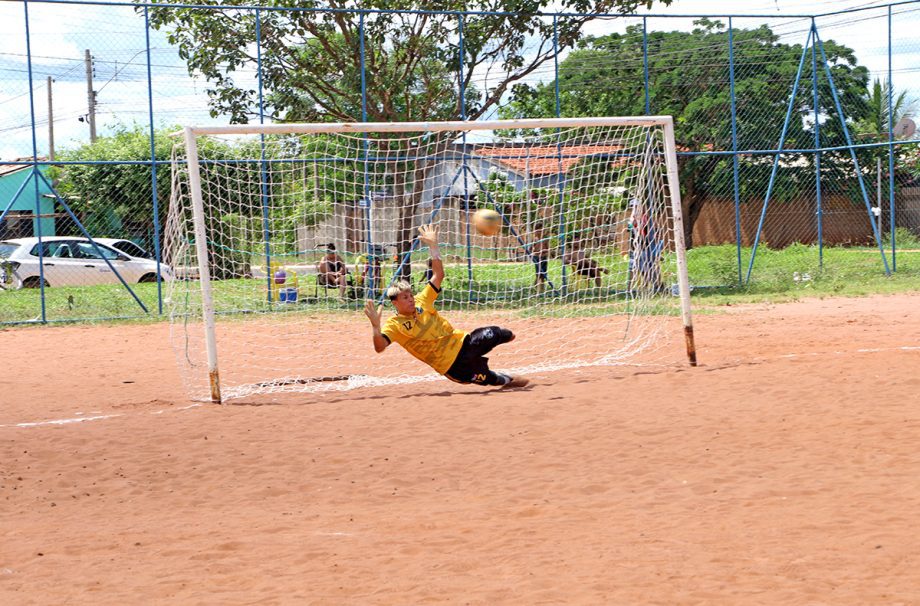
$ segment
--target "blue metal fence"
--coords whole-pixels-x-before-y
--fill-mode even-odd
[[[729,130],[701,147],[679,142],[683,159],[730,160],[730,169],[713,172],[713,181],[692,185],[714,190],[699,216],[694,245],[730,243],[738,284],[756,279],[758,247],[764,241],[769,217],[779,216],[787,235],[777,230],[765,237],[772,246],[799,240],[816,244],[816,265],[823,267],[825,245],[847,242],[878,247],[878,271],[897,271],[895,228],[901,226],[920,231],[920,196],[914,201],[908,177],[897,183],[896,174],[912,175],[908,168],[920,139],[895,139],[895,94],[912,87],[911,67],[895,68],[895,61],[917,57],[908,23],[920,20],[920,0],[911,0],[888,5],[809,15],[692,14],[598,15],[584,27],[584,33],[597,36],[635,26],[636,57],[641,56],[642,88],[635,91],[637,111],[657,114],[674,103],[673,97],[715,90],[728,98]],[[29,170],[36,200],[34,215],[42,220],[41,169],[54,166],[65,175],[69,168],[92,166],[148,166],[150,183],[149,214],[138,218],[120,211],[125,199],[83,201],[81,212],[73,212],[71,198],[56,193],[54,218],[69,224],[64,231],[96,238],[83,224],[89,216],[99,225],[108,211],[108,235],[138,239],[124,223],[148,225],[151,235],[143,241],[152,249],[158,277],[162,252],[162,172],[169,164],[157,154],[156,132],[177,123],[230,120],[176,105],[172,97],[181,96],[194,104],[207,97],[198,89],[207,84],[187,78],[184,62],[151,23],[151,10],[243,11],[254,15],[256,68],[252,78],[257,100],[253,113],[266,122],[267,91],[263,81],[263,16],[280,11],[337,14],[356,17],[358,29],[362,120],[368,120],[366,18],[397,11],[246,6],[177,5],[29,0],[20,3],[25,45],[20,56],[1,59],[26,69],[0,81],[0,105],[23,97],[22,88],[28,88],[29,122],[9,130],[31,135],[21,159],[1,158],[0,166],[22,166]],[[66,159],[51,159],[38,140],[45,127],[35,98],[42,79],[33,72],[36,65],[65,75],[74,83],[84,57],[51,57],[35,52],[35,33],[48,41],[47,18],[69,10],[91,8],[99,14],[111,14],[118,30],[108,32],[102,22],[88,23],[80,41],[104,46],[96,54],[103,57],[107,39],[143,40],[141,49],[128,42],[112,46],[112,57],[135,56],[114,66],[105,87],[136,66],[134,57],[144,57],[142,70],[126,81],[113,114],[140,112],[148,139],[149,157],[78,158],[81,143],[72,143]],[[866,101],[836,87],[838,64],[829,61],[822,34],[843,32],[845,45],[854,23],[886,32],[874,53],[858,50],[855,68],[863,52],[870,61],[885,59],[867,73],[886,82],[887,128],[872,142],[853,138],[849,108]],[[0,322],[51,321],[164,313],[162,283],[138,296],[118,275],[125,292],[112,292],[110,306],[81,308],[71,299],[48,310],[44,274],[38,281],[37,314],[29,310],[0,313]],[[708,48],[710,65],[692,64],[708,74],[709,81],[680,82],[680,69],[693,57],[679,49],[662,49],[659,33],[684,28],[691,19],[721,20],[727,27],[724,46]],[[552,22],[552,59],[544,71],[535,70],[521,78],[519,83],[552,85],[554,116],[573,116],[561,86],[560,72],[571,49],[560,47],[559,21],[585,15],[547,12],[542,18]],[[762,68],[771,58],[748,45],[740,35],[767,23],[777,40],[801,50],[793,77],[779,83],[775,73]],[[755,72],[776,91],[769,101],[785,107],[785,120],[759,124],[757,110],[738,105],[740,77]],[[457,95],[459,118],[467,119],[467,90],[464,75],[466,19],[484,15],[514,15],[501,13],[415,10],[402,13],[445,16],[456,21],[458,56]],[[887,231],[880,201],[872,202],[866,182],[872,168],[861,166],[859,154],[887,152]],[[828,218],[853,217],[852,209],[829,208],[827,203],[847,195],[863,204],[867,230],[858,236],[828,234]],[[777,193],[779,173],[812,170],[813,187],[801,179],[786,187],[784,209],[776,212],[771,204]],[[11,237],[10,220],[14,199],[0,199],[0,238]],[[788,147],[789,130],[803,131],[811,137],[810,148],[800,136]],[[717,120],[721,105],[699,114],[697,120]],[[102,116],[96,92],[89,92],[90,111]],[[507,93],[487,114],[492,116],[509,102]],[[272,251],[266,243],[265,266],[271,268]],[[758,143],[772,134],[775,146]],[[810,102],[806,118],[802,111],[803,98]],[[764,173],[765,161],[772,161],[768,177]],[[112,126],[100,130],[104,138],[112,132]],[[368,233],[367,254],[374,248]],[[365,179],[365,198],[372,199]],[[833,103],[821,97],[825,88]],[[747,249],[747,272],[742,270]]]

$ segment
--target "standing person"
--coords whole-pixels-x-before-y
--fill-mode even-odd
[[[433,268],[433,262],[431,258],[429,258],[426,265],[426,269],[420,280],[421,283],[426,283],[430,282],[434,275]]]
[[[537,294],[542,293],[544,285],[548,278],[549,240],[547,236],[542,222],[537,222],[534,226],[531,247],[531,257],[535,266],[535,285]]]
[[[324,256],[317,265],[317,281],[319,285],[328,288],[338,288],[342,300],[346,299],[347,277],[347,268],[345,262],[336,252],[336,248],[334,243],[329,243],[326,247],[326,252]]]
[[[661,274],[661,258],[665,243],[658,237],[655,225],[645,206],[638,199],[634,198],[630,201],[632,210],[628,225],[630,234],[630,268],[639,279],[640,284],[652,292],[662,292],[665,288]]]
[[[375,298],[379,290],[383,288],[382,279],[382,260],[383,252],[381,247],[375,247],[370,254],[365,253],[357,257],[355,264],[355,270],[356,282],[359,287],[365,290],[365,298]]]
[[[415,296],[409,283],[403,280],[388,288],[387,294],[397,313],[381,325],[382,308],[378,308],[374,301],[366,301],[365,312],[372,326],[373,344],[376,352],[382,353],[394,340],[415,357],[430,366],[437,372],[458,383],[510,387],[523,387],[529,383],[528,379],[490,370],[485,355],[498,345],[513,341],[515,336],[510,330],[495,326],[479,328],[469,333],[456,329],[436,311],[434,303],[441,291],[444,271],[438,246],[438,228],[427,224],[419,228],[419,240],[430,248],[432,277],[421,293]]]

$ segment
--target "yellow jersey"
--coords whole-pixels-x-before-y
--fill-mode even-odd
[[[467,333],[454,329],[448,321],[441,317],[434,307],[434,302],[440,291],[429,282],[421,293],[415,296],[416,312],[413,316],[397,315],[388,319],[380,332],[389,340],[399,344],[415,357],[430,366],[440,374],[445,374],[456,359]]]

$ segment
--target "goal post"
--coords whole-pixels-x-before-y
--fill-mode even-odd
[[[396,346],[376,356],[363,308],[366,298],[385,303],[384,290],[398,280],[408,280],[417,294],[426,283],[428,254],[417,237],[418,226],[438,225],[446,275],[436,306],[455,328],[467,333],[480,326],[502,325],[514,331],[518,339],[490,354],[492,367],[525,374],[582,366],[674,362],[671,344],[683,328],[685,356],[696,365],[673,122],[670,116],[644,116],[451,122],[278,124],[186,127],[174,149],[172,190],[163,250],[180,278],[170,283],[167,298],[173,343],[184,379],[193,397],[218,402],[236,397],[282,391],[319,391],[435,380],[439,376]],[[502,227],[496,235],[477,234],[471,215],[483,208],[498,211]]]
[[[686,259],[686,250],[682,212],[682,203],[679,184],[679,178],[673,122],[673,117],[665,116],[663,127],[664,131],[665,159],[668,177],[668,184],[671,206],[676,255],[678,288],[681,304],[681,316],[683,325],[687,357],[691,366],[697,366],[695,341],[693,330],[691,310],[689,274]]]
[[[186,127],[183,133],[187,158],[188,182],[193,218],[193,228],[197,266],[201,293],[201,314],[204,325],[210,396],[212,402],[218,403],[222,402],[217,357],[214,304],[210,276],[204,207],[202,196],[200,170],[196,135],[193,128]]]

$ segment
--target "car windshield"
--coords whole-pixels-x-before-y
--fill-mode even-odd
[[[128,241],[118,241],[113,244],[114,247],[127,254],[130,256],[142,258],[150,258],[151,256],[148,252],[132,242]]]
[[[0,258],[7,259],[5,258],[10,258],[13,253],[20,245],[16,243],[8,242],[0,242]]]

